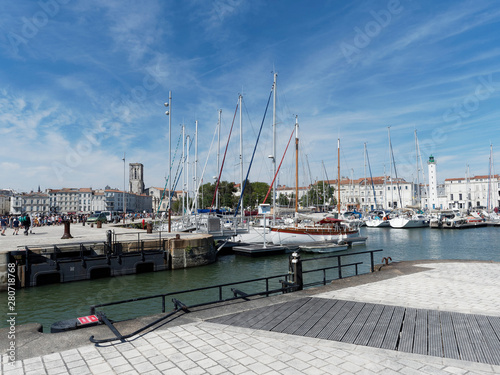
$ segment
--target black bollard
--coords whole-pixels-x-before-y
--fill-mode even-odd
[[[63,220],[64,226],[64,233],[61,239],[68,239],[73,238],[70,233],[70,222],[69,220],[65,220],[64,222]]]

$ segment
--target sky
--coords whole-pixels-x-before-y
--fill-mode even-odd
[[[211,183],[217,174],[217,149],[221,165],[230,134],[221,180],[240,182],[240,115],[235,113],[240,93],[243,97],[241,107],[244,173],[245,177],[255,148],[249,180],[272,183],[273,170],[273,96],[264,117],[276,72],[276,165],[280,163],[297,117],[299,124],[299,185],[304,186],[321,179],[336,179],[338,171],[337,145],[340,138],[340,174],[350,178],[389,175],[412,181],[427,179],[427,162],[431,154],[436,158],[439,183],[451,178],[489,174],[500,153],[500,8],[496,1],[440,0],[329,1],[199,0],[171,1],[91,0],[1,1],[0,7],[0,187],[26,191],[62,188],[124,188],[124,176],[128,183],[128,163],[143,163],[145,187],[165,187],[172,157],[172,183],[180,191],[183,182],[174,183],[182,153],[182,127],[191,147],[185,154],[190,190],[194,184],[194,165],[198,179]],[[276,181],[281,185],[295,186],[295,147],[292,139]],[[198,163],[195,163],[195,125],[198,120]],[[170,115],[165,114],[170,91],[172,96]],[[216,133],[220,109],[221,113],[220,142]],[[171,150],[169,146],[169,120],[171,124]]]

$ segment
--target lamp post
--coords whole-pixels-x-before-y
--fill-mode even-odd
[[[172,189],[171,172],[171,107],[172,95],[170,90],[169,93],[169,102],[164,104],[165,106],[166,107],[170,109],[165,112],[169,119],[169,168],[168,183],[169,187],[168,188],[169,192],[168,209],[168,232],[171,232],[171,198],[172,194],[171,187]]]

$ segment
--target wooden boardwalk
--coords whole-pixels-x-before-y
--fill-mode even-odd
[[[297,300],[211,319],[210,322],[317,338],[412,353],[484,363],[500,365],[500,317],[477,315],[400,307],[385,305],[319,298],[303,298]]]

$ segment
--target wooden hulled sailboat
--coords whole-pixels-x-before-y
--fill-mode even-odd
[[[306,215],[310,224],[298,224],[299,217],[298,210],[298,155],[299,141],[298,130],[299,128],[297,116],[295,125],[296,131],[295,143],[296,145],[296,186],[295,223],[291,226],[276,226],[271,228],[272,236],[272,240],[275,245],[300,244],[316,242],[317,243],[334,242],[338,242],[349,237],[357,237],[359,232],[358,228],[350,228],[345,225],[344,221],[327,214]],[[338,151],[340,148],[340,140],[338,140]],[[340,189],[338,203],[340,207]]]

